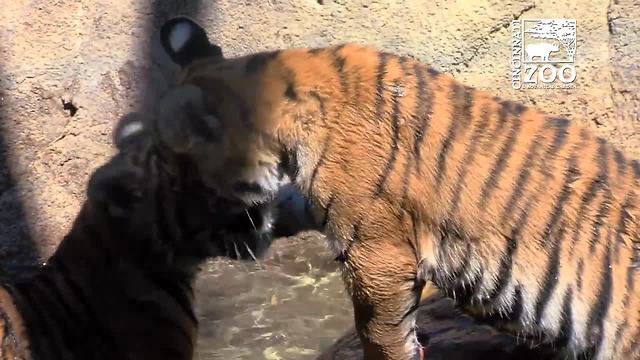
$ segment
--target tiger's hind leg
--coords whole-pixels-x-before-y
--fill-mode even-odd
[[[415,330],[416,310],[419,303],[424,283],[417,278],[417,263],[414,251],[408,243],[400,241],[384,242],[374,238],[367,239],[363,228],[360,234],[356,234],[345,258],[343,276],[352,297],[356,329],[363,346],[364,358],[368,360],[388,360],[392,359],[403,360],[422,359],[423,355]],[[376,233],[371,229],[371,235]]]

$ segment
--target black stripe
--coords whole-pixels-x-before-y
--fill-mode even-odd
[[[480,278],[479,273],[472,274],[474,277],[466,284],[464,277],[472,272],[471,264],[473,257],[471,253],[471,244],[467,242],[465,243],[466,249],[466,255],[461,266],[454,270],[450,278],[454,280],[457,284],[453,286],[443,282],[439,284],[442,289],[443,287],[445,292],[449,297],[453,297],[457,304],[464,306],[469,305],[475,293],[476,288]]]
[[[603,195],[603,198],[601,202],[596,215],[592,224],[592,234],[591,238],[589,242],[589,250],[592,255],[595,251],[596,245],[600,242],[601,236],[602,227],[608,223],[607,219],[608,219],[611,208],[612,202],[612,195],[610,191],[606,191]]]
[[[62,306],[66,315],[65,317],[74,323],[77,324],[81,323],[86,316],[86,314],[78,312],[81,310],[71,306],[68,301],[62,293],[60,288],[56,281],[50,277],[54,274],[48,274],[43,276],[39,277],[41,283],[54,298],[57,303]]]
[[[381,174],[376,185],[374,196],[381,196],[388,178],[392,171],[396,160],[399,149],[399,136],[400,98],[400,94],[395,90],[392,94],[392,113],[391,120],[392,140],[389,156],[384,166]],[[394,81],[394,88],[398,88],[400,86],[398,81]]]
[[[549,118],[545,124],[545,128],[551,128],[555,130],[553,139],[551,146],[546,149],[544,158],[537,161],[540,171],[545,177],[543,183],[538,185],[539,189],[538,193],[544,191],[549,181],[554,175],[549,169],[552,162],[551,158],[556,157],[558,152],[566,142],[568,123],[567,119],[559,118]],[[580,173],[578,166],[574,149],[569,159],[568,167],[565,170],[563,186],[553,208],[552,208],[549,222],[545,227],[545,233],[543,233],[542,239],[546,244],[550,239],[551,232],[563,214],[562,211],[571,193],[571,184],[578,180]],[[525,162],[520,170],[516,185],[501,215],[501,219],[508,219],[513,212],[518,201],[524,192],[531,170],[529,170],[534,164],[533,160],[536,155],[541,140],[539,136],[536,136],[531,145],[526,156]]]
[[[545,124],[545,128],[550,128],[554,130],[553,140],[550,147],[546,149],[545,160],[540,163],[541,171],[547,178],[554,177],[554,170],[552,166],[553,162],[552,160],[558,156],[558,153],[565,144],[568,134],[568,130],[570,123],[568,119],[557,117],[546,118]]]
[[[581,235],[582,226],[584,222],[588,217],[588,210],[592,201],[593,201],[599,191],[605,186],[602,179],[598,176],[599,177],[594,178],[591,182],[587,190],[583,195],[580,206],[577,213],[575,226],[571,243],[569,247],[570,251],[570,255],[573,255],[575,245],[579,239]]]
[[[307,52],[312,55],[318,55],[325,51],[327,49],[325,48],[313,48],[315,49],[311,49]]]
[[[584,259],[580,258],[577,264],[576,277],[576,286],[579,293],[583,292],[582,291],[583,280],[584,268]]]
[[[508,135],[504,143],[490,172],[488,177],[484,183],[480,195],[480,208],[484,208],[487,200],[489,199],[493,191],[497,186],[502,173],[504,170],[510,157],[511,157],[513,148],[515,145],[521,125],[520,115],[524,109],[521,105],[517,104],[509,112],[512,116],[511,130]],[[503,104],[502,108],[508,106]]]
[[[634,178],[636,179],[640,179],[640,162],[637,161],[639,160],[632,160],[631,163],[632,170],[634,174]]]
[[[504,222],[505,224],[512,213],[513,215],[514,208],[518,202],[522,200],[522,196],[526,188],[534,162],[537,157],[538,151],[541,145],[540,141],[540,137],[536,137],[532,142],[526,155],[525,156],[525,160],[520,168],[518,177],[516,181],[515,186],[499,218]]]
[[[543,283],[540,289],[540,293],[537,298],[535,310],[535,322],[540,325],[544,313],[552,296],[555,291],[559,281],[560,255],[562,249],[561,244],[565,234],[565,225],[562,223],[558,229],[555,236],[551,233],[549,233],[548,237],[553,239],[551,247],[549,250],[550,255],[545,273],[543,279]]]
[[[562,188],[550,213],[550,218],[544,229],[542,239],[544,245],[553,240],[552,233],[564,214],[564,208],[573,190],[572,185],[579,177],[579,172],[576,159],[575,154],[572,154],[568,161],[567,169],[565,169],[565,175]]]
[[[415,118],[417,125],[418,123],[414,136],[414,142],[413,153],[415,164],[415,168],[418,174],[421,174],[421,165],[422,155],[421,151],[422,147],[422,142],[429,128],[432,113],[433,99],[433,93],[425,80],[424,68],[422,64],[416,63],[414,66],[417,82],[416,83],[416,103]],[[430,82],[434,82],[437,75],[433,75],[427,67],[428,74],[431,75]]]
[[[47,305],[47,297],[41,299],[33,296],[31,286],[24,284],[16,284],[16,288],[20,293],[22,299],[30,310],[29,315],[30,323],[27,327],[32,336],[30,336],[30,341],[34,341],[34,337],[36,337],[40,348],[43,352],[39,353],[37,357],[44,357],[48,359],[64,359],[64,355],[61,349],[57,346],[61,340],[58,336],[59,334],[55,321],[48,316],[51,310]]]
[[[412,158],[410,154],[408,154],[406,159],[405,166],[402,177],[402,181],[401,198],[401,205],[400,203],[401,208],[405,209],[407,208],[408,196],[409,185],[410,175],[413,164]]]
[[[315,165],[314,169],[313,169],[309,184],[308,195],[310,199],[312,196],[313,189],[320,167],[324,165],[329,149],[331,141],[331,135],[327,135],[324,140],[322,150],[319,158]]]
[[[352,229],[352,234],[350,240],[346,244],[346,248],[334,259],[337,261],[343,263],[349,261],[349,256],[350,250],[353,244],[359,241],[360,237],[361,219],[359,219],[354,222]]]
[[[626,281],[626,291],[625,298],[628,298],[631,294],[635,294],[635,273],[637,269],[637,266],[634,266],[634,262],[636,259],[636,249],[634,245],[631,246],[634,246],[630,265],[627,266]],[[632,244],[636,244],[636,243],[640,242],[640,238],[639,240],[637,233],[635,237],[636,238],[632,239]]]
[[[616,163],[617,167],[617,172],[618,176],[622,177],[627,174],[626,173],[627,163],[625,158],[621,151],[618,149],[614,149],[614,159]]]
[[[520,319],[523,311],[524,303],[524,296],[520,285],[515,287],[514,295],[510,309],[507,315],[507,318],[517,323]]]
[[[148,273],[148,278],[153,284],[153,285],[173,299],[176,304],[180,307],[183,312],[191,321],[195,327],[198,321],[193,309],[192,303],[188,295],[192,290],[189,283],[189,279],[185,278],[179,278],[180,275],[172,274],[166,274],[156,273],[149,271]]]
[[[460,131],[466,129],[471,121],[471,112],[474,102],[473,93],[473,89],[456,83],[452,85],[452,97],[455,105],[452,111],[449,128],[445,137],[442,142],[440,150],[437,157],[436,176],[436,183],[439,188],[445,176],[446,168],[446,163],[448,152],[455,141],[457,136]]]
[[[634,282],[635,271],[638,269],[632,264],[627,267],[626,285],[628,290],[626,291],[632,292],[635,288],[635,280]]]
[[[521,215],[517,225],[513,230],[510,237],[505,238],[506,243],[504,252],[501,257],[500,266],[497,277],[496,276],[497,282],[487,296],[487,300],[491,302],[497,299],[502,293],[512,279],[513,261],[513,256],[518,247],[518,244],[520,240],[521,232],[526,222],[527,216],[524,212]]]
[[[614,244],[613,255],[616,262],[618,261],[619,256],[619,252],[620,246],[624,246],[624,235],[628,235],[627,223],[632,220],[629,212],[627,209],[631,208],[634,201],[635,201],[635,197],[632,191],[626,195],[620,210],[620,214],[618,223],[616,229],[616,240]]]
[[[554,347],[560,350],[565,349],[569,343],[572,337],[574,321],[573,318],[573,288],[568,288],[565,292],[563,301],[562,306],[562,321],[559,335],[554,343]]]
[[[539,193],[537,193],[530,198],[520,214],[511,231],[510,236],[506,238],[507,246],[504,254],[501,258],[501,264],[498,276],[498,284],[490,293],[488,297],[490,301],[495,299],[504,289],[511,280],[512,276],[513,259],[513,255],[517,249],[518,245],[521,240],[522,234],[528,222],[530,211],[534,204],[536,204]]]
[[[511,303],[508,310],[502,310],[494,311],[488,315],[484,316],[478,320],[482,323],[487,324],[495,327],[505,323],[506,322],[513,322],[518,323],[522,314],[524,300],[521,287],[519,285],[515,287],[513,294],[511,298]]]
[[[486,152],[493,148],[495,144],[506,124],[509,119],[509,115],[516,103],[509,101],[502,101],[498,98],[494,98],[495,101],[499,102],[500,106],[498,110],[498,120],[495,127],[491,133],[491,134],[485,137],[485,141],[483,145],[483,151]]]
[[[550,151],[552,154],[556,154],[563,146],[566,142],[568,131],[570,124],[569,120],[565,118],[557,117],[546,118],[545,125],[546,127],[554,129],[555,131]]]
[[[31,288],[34,294],[34,298],[38,300],[38,306],[42,308],[45,316],[50,319],[49,328],[54,330],[50,337],[56,338],[52,345],[60,355],[64,359],[65,349],[69,350],[72,349],[78,339],[78,334],[77,327],[81,320],[72,318],[75,314],[64,300],[56,295],[56,293],[50,293],[48,287],[43,288],[44,284],[43,279],[48,278],[49,274],[45,273],[41,273],[35,281],[31,282]]]
[[[335,200],[335,194],[331,193],[328,201],[324,208],[325,208],[324,215],[321,226],[321,229],[325,229],[327,225],[330,220],[330,212]]]
[[[290,68],[284,65],[282,65],[283,80],[286,85],[286,90],[285,88],[284,96],[288,99],[292,101],[298,101],[298,95],[296,89],[296,75],[294,71]]]
[[[253,74],[264,69],[269,62],[274,59],[279,55],[279,51],[272,51],[270,52],[264,52],[253,55],[247,60],[245,67],[245,72],[248,74]]]
[[[384,96],[385,92],[385,87],[384,78],[386,74],[386,70],[387,62],[390,56],[389,54],[381,51],[378,55],[379,62],[376,74],[376,86],[375,117],[375,121],[379,122],[386,118],[384,109],[385,107],[385,100]]]
[[[344,70],[346,59],[342,56],[339,53],[343,46],[340,46],[335,48],[332,52],[333,61],[333,65],[338,75],[340,82],[343,96],[346,96],[349,91],[349,85],[346,73]]]
[[[611,253],[610,248],[605,248],[606,252],[603,257],[603,266],[601,272],[601,281],[599,290],[596,297],[596,301],[591,308],[589,314],[586,328],[589,332],[588,343],[594,346],[594,354],[597,353],[602,344],[605,335],[604,330],[604,324],[612,298],[612,284],[613,282],[611,264]]]
[[[89,301],[81,286],[75,282],[75,281],[66,265],[59,259],[55,259],[49,262],[51,266],[59,271],[61,279],[64,281],[71,292],[74,299],[77,299],[80,304],[86,309],[87,318],[85,321],[92,323],[92,327],[106,344],[106,348],[113,349],[114,354],[121,354],[116,338],[112,332],[104,327],[103,323],[100,319],[96,310]]]
[[[424,105],[424,94],[425,82],[421,64],[415,63],[413,67],[413,74],[410,73],[410,69],[406,67],[406,58],[401,58],[405,60],[401,63],[406,77],[416,76],[416,80],[413,89],[415,93],[415,107],[413,112],[411,115],[415,128],[413,139],[413,153],[407,153],[405,167],[402,178],[401,203],[401,207],[405,208],[408,200],[408,193],[411,170],[417,163],[415,149],[420,147],[419,142],[423,136],[418,134],[419,129],[426,126],[426,121],[421,119],[422,108]]]
[[[597,139],[598,144],[598,148],[597,152],[598,156],[598,162],[599,172],[604,179],[608,181],[609,173],[608,159],[609,155],[609,148],[605,140],[599,137]]]
[[[462,165],[456,186],[453,192],[453,197],[451,201],[451,208],[448,214],[455,215],[459,206],[463,188],[466,183],[467,174],[475,158],[477,148],[482,138],[485,134],[486,129],[489,124],[490,116],[487,106],[482,109],[482,111],[480,123],[475,127],[474,132],[465,151],[463,159],[461,163]]]
[[[55,321],[55,327],[61,329],[59,332],[62,337],[62,341],[67,349],[71,349],[80,336],[77,329],[79,326],[81,330],[84,320],[83,314],[79,314],[68,302],[60,291],[55,281],[51,276],[56,276],[50,272],[45,272],[40,275],[37,282],[32,282],[39,293],[38,298],[41,301],[48,301],[47,309],[56,317]],[[44,287],[39,289],[38,285]],[[52,310],[54,306],[57,310]]]

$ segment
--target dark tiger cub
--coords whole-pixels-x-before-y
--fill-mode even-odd
[[[193,159],[208,183],[249,203],[266,201],[290,178],[316,205],[336,256],[344,265],[344,277],[353,300],[356,326],[367,359],[413,359],[420,353],[414,330],[416,306],[425,281],[432,281],[463,306],[516,333],[554,344],[564,356],[603,359],[640,359],[639,193],[640,165],[583,126],[465,86],[412,59],[352,44],[316,49],[294,49],[261,53],[225,60],[219,48],[209,43],[203,29],[187,18],[168,20],[160,34],[168,54],[184,67],[179,85],[167,96],[159,122],[160,136],[172,149]]]
[[[130,117],[123,121],[116,137],[119,153],[94,172],[89,182],[87,199],[68,234],[55,253],[32,280],[0,287],[0,359],[192,359],[196,337],[197,324],[192,305],[192,283],[198,266],[213,250],[219,231],[235,220],[227,211],[210,205],[210,197],[187,161],[164,152],[152,142],[139,118]]]

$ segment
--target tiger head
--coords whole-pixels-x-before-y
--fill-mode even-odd
[[[140,114],[131,114],[122,119],[114,133],[114,140],[118,152],[92,174],[87,189],[87,200],[83,211],[100,220],[107,232],[113,235],[109,239],[110,250],[117,256],[162,260],[185,264],[196,264],[206,257],[226,254],[244,256],[230,251],[229,246],[256,252],[256,248],[263,245],[256,242],[265,239],[273,220],[267,206],[248,208],[241,203],[227,201],[203,184],[197,171],[188,158],[165,150],[154,140],[152,132],[148,131],[150,121]],[[244,241],[239,244],[230,245],[230,241]],[[73,227],[82,231],[83,227]]]
[[[188,155],[199,167],[205,180],[224,196],[241,200],[247,204],[262,203],[271,199],[287,184],[291,182],[290,158],[286,148],[282,146],[277,130],[286,120],[280,116],[281,94],[287,89],[279,89],[280,83],[270,82],[261,67],[270,55],[264,53],[264,58],[252,57],[225,59],[219,47],[210,43],[203,28],[185,16],[168,20],[161,28],[161,41],[168,54],[182,69],[177,85],[166,94],[160,104],[157,127],[161,139],[178,153]]]

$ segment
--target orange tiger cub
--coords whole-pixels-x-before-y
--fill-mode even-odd
[[[54,254],[31,280],[0,286],[0,359],[110,359],[192,359],[196,340],[197,323],[192,304],[193,297],[192,284],[199,264],[211,254],[220,230],[234,219],[208,203],[211,199],[186,160],[174,156],[154,145],[139,116],[135,115],[124,119],[115,137],[120,151],[91,176],[88,187],[88,196],[70,231]]]
[[[164,99],[156,130],[169,148],[194,160],[208,185],[249,204],[265,201],[291,180],[312,202],[338,260],[342,263],[344,279],[353,301],[356,328],[361,338],[366,359],[413,359],[423,356],[414,330],[415,311],[424,283],[431,281],[465,308],[494,325],[540,342],[553,343],[561,356],[600,359],[640,359],[640,290],[638,266],[638,185],[640,165],[579,124],[473,89],[412,59],[353,44],[316,49],[292,49],[259,53],[237,58],[224,58],[219,47],[209,43],[205,31],[189,18],[170,19],[161,29],[161,40],[170,57],[183,68],[177,85]]]

